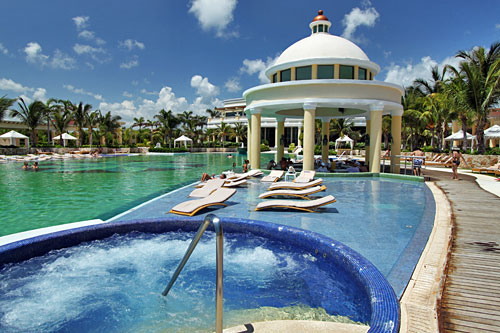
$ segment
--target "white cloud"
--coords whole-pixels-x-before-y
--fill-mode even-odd
[[[78,54],[80,55],[83,54],[88,54],[105,53],[105,50],[102,48],[98,48],[88,45],[78,44],[78,43],[73,46],[73,50]]]
[[[45,103],[47,101],[46,92],[47,92],[45,88],[37,88],[33,94],[33,99],[38,100],[39,100]]]
[[[392,51],[383,51],[384,57],[386,59],[390,57],[392,53]]]
[[[497,29],[500,29],[500,23],[499,23],[495,25],[496,30]]]
[[[125,48],[129,50],[130,51],[134,49],[135,48],[141,49],[141,50],[145,48],[145,44],[136,40],[128,39],[127,40],[119,42],[119,47]]]
[[[77,88],[71,85],[65,84],[67,85],[63,85],[63,89],[64,88],[76,94],[78,94],[90,96],[97,100],[102,101],[105,99],[101,96],[103,95],[93,93],[85,90],[81,88]]]
[[[133,118],[142,116],[147,119],[152,119],[161,109],[170,110],[176,113],[180,113],[188,109],[189,105],[184,97],[176,97],[175,94],[169,86],[164,86],[157,95],[156,101],[148,99],[143,99],[137,107],[131,100],[125,100],[121,102],[113,103],[106,103],[104,102],[100,103],[99,108],[102,112],[106,112],[110,111],[114,114],[121,116],[123,120],[129,123],[133,122]]]
[[[235,77],[228,79],[225,84],[225,87],[227,91],[232,92],[237,92],[241,90],[241,86],[240,83],[239,78]]]
[[[342,23],[345,27],[342,37],[347,38],[345,39],[355,40],[354,34],[357,28],[363,25],[369,27],[373,27],[380,15],[374,7],[371,7],[363,9],[357,7],[352,9],[350,13],[345,15]],[[371,2],[367,1],[362,4],[366,7],[371,6]]]
[[[111,58],[105,49],[101,47],[94,47],[90,45],[76,43],[73,47],[74,52],[78,54],[79,55],[88,55],[94,60],[100,63],[103,63],[108,61],[112,59]]]
[[[124,91],[122,95],[127,98],[132,98],[133,96],[134,95],[126,91]]]
[[[206,102],[213,98],[217,95],[219,94],[219,89],[214,85],[210,83],[206,77],[204,79],[202,76],[198,75],[194,75],[191,79],[191,87],[196,88],[196,91],[198,95],[202,98],[204,102]]]
[[[38,63],[42,65],[46,64],[49,57],[49,56],[42,54],[42,50],[41,45],[35,42],[29,42],[25,48],[24,51],[26,55],[26,58],[27,62],[32,63]]]
[[[268,57],[266,61],[259,59],[252,60],[246,59],[243,60],[243,65],[240,69],[240,73],[245,73],[249,75],[253,75],[258,72],[258,77],[261,83],[268,83],[270,82],[266,75],[265,76],[265,71],[268,67],[272,65],[277,58],[278,57],[272,58]]]
[[[17,94],[24,99],[26,103],[30,103],[34,100],[40,100],[45,103],[47,99],[46,96],[46,88],[36,88],[28,87],[16,82],[11,79],[1,78],[0,81],[0,91],[9,91],[13,92]],[[27,95],[30,93],[31,97]]]
[[[58,68],[68,70],[74,68],[76,64],[76,60],[56,49],[50,63],[50,66],[54,68]]]
[[[125,62],[120,64],[120,68],[126,69],[130,69],[139,65],[139,62],[136,56],[135,58],[130,60],[131,61]]]
[[[2,43],[0,43],[0,53],[6,55],[8,54],[8,49],[4,47]]]
[[[33,88],[26,87],[21,84],[16,82],[11,79],[1,78],[0,81],[0,90],[11,91],[18,93],[25,92],[33,90]]]
[[[216,37],[228,37],[237,36],[237,32],[234,31],[234,29],[230,32],[226,31],[226,27],[233,21],[233,13],[237,4],[237,0],[193,0],[189,12],[195,15],[201,25],[203,30],[207,31],[213,29],[216,31]]]
[[[157,95],[158,93],[159,92],[153,91],[147,91],[146,89],[142,89],[141,92],[142,94],[151,95]]]
[[[85,28],[88,26],[89,16],[79,16],[72,18],[76,26],[77,30],[80,30]]]
[[[139,82],[136,80],[134,80],[130,83],[134,86],[138,86]]]
[[[411,86],[416,78],[421,78],[427,80],[431,80],[431,68],[437,65],[441,72],[445,65],[451,65],[455,67],[460,63],[460,59],[453,56],[448,57],[439,63],[429,56],[425,57],[421,58],[420,62],[416,64],[409,62],[403,65],[391,64],[387,69],[387,74],[384,81],[398,84],[407,87]]]
[[[67,70],[75,68],[76,63],[75,59],[65,54],[57,49],[54,52],[52,59],[49,56],[42,53],[42,47],[36,42],[30,42],[24,49],[26,56],[26,60],[27,62],[40,65],[41,67],[48,66],[55,69],[62,69]]]
[[[89,40],[93,40],[95,37],[95,33],[92,31],[86,30],[82,30],[78,35],[78,37]]]

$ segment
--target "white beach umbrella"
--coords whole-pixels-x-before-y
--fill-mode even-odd
[[[500,138],[500,126],[498,125],[493,125],[484,131],[485,140],[486,139],[493,139]]]
[[[53,138],[52,141],[57,140],[63,140],[63,145],[65,148],[65,144],[66,140],[77,140],[77,138],[68,134],[69,133],[64,133],[60,135]]]
[[[174,140],[174,147],[176,142],[184,142],[185,147],[187,148],[187,142],[191,142],[191,146],[193,140],[188,137],[184,135],[182,135],[182,136]]]
[[[27,139],[28,145],[29,148],[29,137],[26,136],[13,130],[10,131],[2,135],[0,135],[0,138],[6,138],[10,139],[11,143],[11,145],[14,145],[14,140],[17,139]]]
[[[463,141],[464,137],[463,131],[461,130],[460,130],[445,138],[446,141]],[[473,150],[474,144],[475,141],[477,144],[477,139],[475,135],[471,135],[471,134],[466,132],[466,140],[471,141],[471,150]]]
[[[353,148],[353,142],[355,141],[346,135],[345,135],[335,140],[335,149],[337,149],[341,142],[346,142],[350,143],[351,151]]]

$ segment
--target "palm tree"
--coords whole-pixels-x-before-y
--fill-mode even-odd
[[[161,127],[161,131],[164,135],[165,144],[169,143],[168,144],[171,149],[171,139],[173,132],[173,131],[180,121],[179,120],[171,110],[167,111],[166,112],[163,108],[158,114],[154,116],[159,122]]]
[[[423,94],[428,95],[435,93],[439,93],[443,90],[444,77],[446,73],[446,67],[440,72],[438,66],[433,66],[431,69],[431,77],[432,77],[431,81],[427,81],[421,78],[416,79],[414,82],[414,86],[421,91]]]
[[[50,122],[51,124],[53,114],[57,112],[61,107],[61,106],[57,104],[59,102],[55,98],[51,98],[46,101],[45,105],[46,107],[44,113],[44,117],[46,118],[47,126],[47,142],[48,144],[51,140],[50,131]]]
[[[65,132],[67,127],[68,127],[70,121],[72,120],[71,113],[69,110],[61,110],[53,114],[54,125],[59,134],[60,135],[61,135]],[[65,146],[65,141],[62,137],[61,140],[63,140],[63,146]]]
[[[5,98],[6,95],[2,96],[4,97],[0,97],[0,122],[4,117],[5,115],[7,110],[15,103],[17,99],[13,99]]]
[[[150,128],[150,141],[152,144],[153,140],[153,136],[154,126],[155,128],[158,124],[158,122],[154,122],[150,120],[147,120],[145,123],[146,126]]]
[[[81,146],[83,142],[84,134],[83,128],[87,125],[88,115],[91,109],[92,109],[92,105],[88,104],[83,105],[81,101],[78,106],[74,106],[74,111],[72,115],[75,122],[78,128],[78,146]]]
[[[232,138],[236,138],[236,142],[239,143],[239,140],[245,141],[243,140],[246,138],[247,132],[247,126],[243,125],[244,124],[237,122],[239,123],[235,123],[235,127],[234,127],[230,136]]]
[[[144,117],[140,117],[138,118],[134,118],[134,123],[132,124],[132,128],[137,127],[139,127],[139,132],[141,132],[142,126],[146,125],[145,124],[145,120]]]
[[[221,140],[223,146],[224,148],[224,143],[226,136],[230,135],[232,131],[232,128],[225,123],[223,122],[222,121],[218,127],[217,125],[216,131],[217,135]]]
[[[102,117],[100,110],[97,110],[86,114],[86,123],[89,133],[89,143],[90,149],[92,146],[92,141],[93,129],[99,127],[99,122]]]
[[[119,116],[112,116],[110,111],[108,111],[105,115],[101,116],[99,129],[103,131],[104,143],[106,146],[107,144],[106,135],[110,134],[114,136],[117,129],[121,128],[119,121],[122,118]]]
[[[179,115],[179,119],[180,121],[183,125],[184,126],[188,125],[192,118],[193,114],[193,112],[191,111],[185,111]]]
[[[30,139],[34,146],[36,146],[37,142],[36,128],[40,123],[43,115],[45,111],[45,106],[43,102],[37,100],[31,103],[27,107],[22,97],[20,96],[18,104],[20,110],[11,110],[10,117],[16,117],[21,118],[22,122],[27,125],[30,133]]]
[[[481,155],[485,152],[484,129],[487,123],[490,109],[500,101],[500,42],[494,42],[487,53],[483,46],[467,51],[459,51],[456,56],[464,60],[460,63],[458,69],[451,66],[446,67],[458,78],[461,77],[464,83],[463,87],[464,91],[464,99],[467,106],[475,114],[477,121],[476,134],[478,141],[478,151]]]
[[[221,113],[220,111],[208,109],[207,108],[206,112],[209,113],[210,118],[216,118],[220,117]]]

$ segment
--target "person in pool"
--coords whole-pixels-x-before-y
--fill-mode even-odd
[[[32,168],[34,171],[38,171],[39,170],[39,166],[37,161],[35,161],[32,167]]]
[[[30,167],[27,161],[24,161],[24,163],[22,167],[23,170],[28,170]]]

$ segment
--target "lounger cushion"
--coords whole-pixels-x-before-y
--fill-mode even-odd
[[[320,178],[306,183],[286,182],[278,182],[271,185],[268,189],[269,190],[282,189],[302,189],[319,185],[322,183],[322,179]]]
[[[267,200],[262,202],[257,205],[256,210],[275,208],[283,208],[303,210],[308,210],[310,211],[315,208],[335,202],[335,198],[331,195],[330,195],[317,199],[308,201],[298,200]]]
[[[197,211],[209,206],[221,204],[232,196],[236,193],[236,189],[224,188],[219,188],[210,195],[204,198],[187,201],[180,203],[171,209],[170,212],[178,214],[189,215],[194,215]]]

